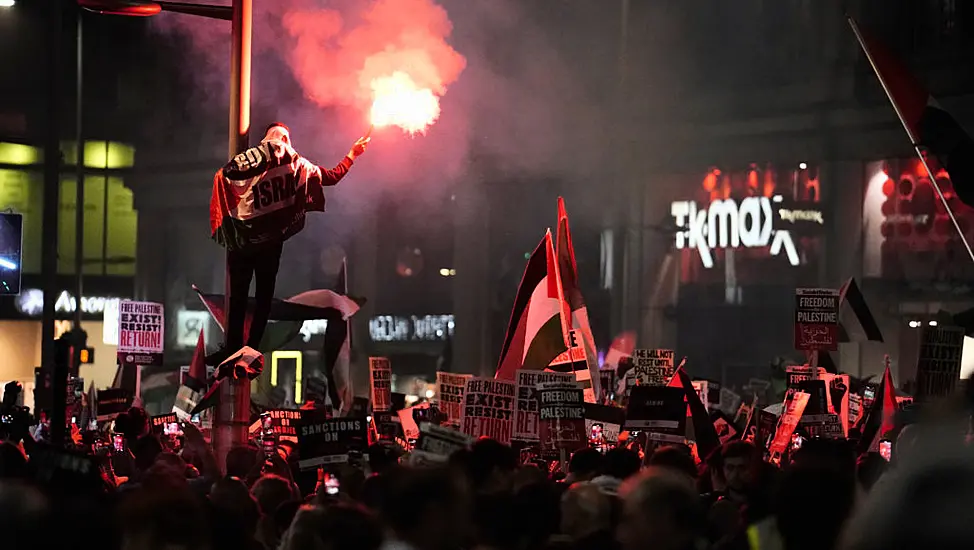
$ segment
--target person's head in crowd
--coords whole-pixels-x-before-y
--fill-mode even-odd
[[[246,537],[254,535],[260,515],[259,506],[247,487],[242,481],[236,478],[226,478],[216,481],[213,485],[210,492],[210,502],[218,517],[223,533]]]
[[[705,511],[692,481],[684,475],[664,468],[652,467],[623,483],[619,493],[623,501],[623,512],[617,531],[618,540],[625,550],[643,550],[651,543],[653,550],[681,550],[694,547],[703,533],[706,521]]]
[[[377,550],[383,545],[383,539],[381,525],[371,513],[356,504],[348,503],[338,503],[327,508],[304,506],[297,510],[291,525],[282,537],[279,550]]]
[[[628,448],[619,447],[609,450],[605,455],[603,463],[603,475],[597,477],[592,480],[599,488],[611,495],[615,495],[622,481],[626,480],[639,472],[641,465],[641,460],[638,453]]]
[[[520,527],[521,548],[539,548],[553,535],[559,532],[560,524],[560,512],[559,507],[561,491],[557,485],[546,480],[540,480],[520,488],[514,493],[513,512],[516,524]],[[530,522],[524,519],[530,517]]]
[[[814,550],[834,548],[843,526],[854,506],[856,490],[854,477],[840,471],[834,464],[818,463],[807,460],[793,464],[782,471],[774,498],[774,508],[778,529],[788,550]],[[815,518],[813,527],[809,525],[809,518]]]
[[[512,490],[516,493],[525,487],[537,483],[548,481],[548,476],[546,471],[542,471],[536,464],[529,463],[520,465],[515,472],[512,481]]]
[[[741,441],[733,441],[725,444],[721,449],[721,458],[723,477],[729,493],[740,495],[747,493],[755,481],[761,457],[758,448],[749,442]]]
[[[403,467],[390,472],[381,514],[396,539],[418,550],[453,550],[468,532],[468,498],[463,486],[448,470],[440,468],[416,469]]]
[[[695,462],[688,449],[684,446],[671,445],[658,448],[651,456],[649,460],[649,465],[668,468],[686,475],[691,479],[696,480],[697,474],[697,468]]]
[[[482,438],[471,445],[466,464],[466,474],[474,490],[479,493],[491,493],[509,490],[514,474],[518,465],[518,457],[516,452],[508,446],[487,438]]]
[[[882,475],[886,472],[888,465],[887,461],[878,453],[865,453],[858,459],[857,466],[857,478],[859,486],[863,492],[869,492]]]
[[[178,468],[164,461],[157,461],[145,471],[143,473],[140,480],[144,488],[151,490],[167,491],[170,490],[180,490],[188,487],[184,473],[184,469]]]
[[[253,445],[237,445],[230,449],[226,457],[226,473],[228,477],[235,477],[241,479],[245,479],[257,466],[263,462],[262,454],[260,449]]]
[[[572,483],[591,480],[599,474],[602,467],[603,459],[603,454],[596,449],[590,447],[586,447],[577,451],[572,454],[569,464],[569,475],[566,481]]]
[[[156,463],[164,464],[180,472],[185,472],[187,465],[185,461],[180,455],[170,452],[161,452],[156,459]]]
[[[15,548],[19,546],[23,548],[53,548],[54,538],[51,522],[51,504],[46,496],[38,488],[26,484],[21,480],[5,479],[0,481],[0,532],[2,537],[0,546]]]
[[[395,466],[399,463],[398,457],[393,453],[391,448],[385,445],[376,443],[369,446],[367,452],[369,468],[372,474],[381,474],[386,472]]]
[[[186,490],[140,490],[131,492],[117,507],[117,524],[121,530],[121,550],[211,549],[210,532],[205,512],[198,501]]]
[[[0,442],[0,479],[23,479],[28,477],[29,473],[29,468],[27,458],[22,450],[16,445],[8,441]]]
[[[261,513],[266,516],[272,515],[280,505],[288,501],[295,500],[299,497],[295,491],[293,485],[289,480],[277,475],[271,475],[265,474],[252,486],[251,491],[257,502]]]
[[[820,467],[829,468],[846,475],[853,476],[856,468],[856,456],[854,448],[846,439],[810,439],[805,442],[801,448],[794,452],[792,456],[792,463],[806,467]]]
[[[560,505],[561,515],[560,527],[561,533],[576,541],[592,537],[598,534],[611,534],[612,524],[612,505],[611,498],[595,485],[589,482],[581,482],[573,485],[562,496]]]
[[[136,468],[140,471],[146,471],[154,464],[164,449],[158,438],[152,434],[148,434],[139,437],[130,444],[130,450],[134,457]]]
[[[480,550],[499,550],[518,547],[518,542],[525,537],[528,526],[521,517],[517,516],[514,496],[507,491],[503,492],[477,494],[472,497],[471,528],[464,534],[468,537],[468,544],[474,545]],[[544,512],[536,510],[539,515]]]

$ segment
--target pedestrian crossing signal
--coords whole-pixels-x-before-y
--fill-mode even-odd
[[[80,364],[93,364],[95,356],[93,347],[88,347],[80,350],[79,359]]]

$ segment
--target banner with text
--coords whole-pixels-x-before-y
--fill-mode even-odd
[[[806,393],[797,391],[787,393],[782,414],[779,418],[773,439],[769,447],[773,459],[780,460],[780,456],[789,448],[792,436],[801,418],[810,396]]]
[[[297,431],[298,422],[306,410],[282,409],[270,409],[264,411],[271,419],[270,426],[271,430],[277,437],[279,441],[287,440],[288,441],[298,442]],[[257,435],[261,429],[261,421],[259,417],[249,428],[250,435]],[[327,416],[329,413],[322,408],[323,413]]]
[[[516,385],[512,382],[487,378],[472,377],[467,380],[464,395],[464,404],[461,425],[462,432],[473,437],[487,437],[504,444],[510,444],[512,437]]]
[[[513,434],[513,439],[525,441],[538,441],[539,437],[539,402],[537,398],[537,387],[539,383],[560,382],[568,384],[576,384],[575,376],[570,373],[558,373],[535,370],[522,370],[516,370],[517,396]]]
[[[839,291],[834,289],[816,288],[797,288],[796,293],[796,304],[794,330],[794,345],[797,350],[812,351],[838,351]]]
[[[655,439],[680,443],[685,440],[686,432],[687,407],[684,388],[650,385],[640,385],[632,388],[626,413],[625,429],[643,431],[668,437]]]
[[[438,426],[431,423],[424,422],[419,425],[419,437],[411,457],[417,459],[421,463],[445,463],[454,452],[465,448],[473,442],[474,438],[450,428]]]
[[[674,351],[665,349],[635,349],[633,355],[633,368],[626,375],[627,382],[626,387],[630,388],[635,385],[656,386],[664,386],[668,384],[674,373]]]
[[[119,303],[119,337],[117,351],[118,360],[122,365],[162,366],[163,362],[164,338],[164,312],[162,304],[150,302],[140,302],[124,300]]]
[[[391,407],[392,396],[391,395],[391,365],[389,359],[382,357],[369,357],[370,372],[371,402],[373,411],[389,411]]]
[[[437,395],[439,410],[446,415],[447,419],[445,425],[459,427],[462,414],[463,398],[466,382],[472,375],[457,374],[442,372],[437,372]]]
[[[369,425],[364,417],[328,418],[324,410],[306,410],[297,421],[297,436],[300,449],[299,468],[304,469],[315,468],[319,466],[349,462],[349,451],[364,451],[368,444],[367,430]]]
[[[919,400],[947,396],[954,392],[960,377],[961,360],[964,340],[964,329],[957,327],[933,327],[927,326],[922,328],[917,367],[917,389],[915,397]]]
[[[542,451],[573,451],[588,446],[588,436],[585,431],[585,409],[584,392],[575,383],[553,382],[542,382],[537,385],[537,399],[539,406],[539,437]]]

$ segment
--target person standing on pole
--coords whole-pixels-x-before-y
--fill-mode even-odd
[[[284,241],[303,230],[306,211],[324,211],[325,202],[323,187],[336,185],[348,172],[355,160],[364,153],[370,141],[369,135],[358,139],[343,160],[332,170],[321,168],[298,154],[292,146],[289,129],[283,123],[275,122],[268,127],[260,144],[237,155],[215,174],[210,206],[211,237],[227,249],[227,291],[229,295],[229,309],[226,313],[224,345],[205,359],[208,365],[217,366],[245,345],[258,349],[268,320]],[[249,330],[245,336],[249,286],[252,278],[256,279],[255,299],[256,303]]]

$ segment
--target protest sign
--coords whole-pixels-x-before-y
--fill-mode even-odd
[[[84,386],[84,379],[77,377],[70,377],[68,381],[66,397],[65,418],[66,422],[72,423],[72,418],[77,419],[81,417],[84,406],[85,391]]]
[[[460,431],[473,437],[487,437],[504,444],[510,444],[512,437],[516,385],[512,382],[486,378],[472,377],[467,380],[464,396],[464,404]]]
[[[525,370],[516,370],[517,398],[515,405],[515,418],[513,430],[513,439],[524,441],[538,441],[539,437],[538,416],[539,404],[537,396],[537,387],[539,383],[560,382],[567,384],[576,385],[575,375],[568,373],[559,373],[534,370]]]
[[[441,372],[437,372],[437,401],[440,411],[446,415],[447,419],[445,424],[457,427],[460,425],[460,421],[462,414],[463,397],[466,381],[472,376],[468,375]]]
[[[721,388],[719,383],[708,380],[692,380],[692,384],[701,402],[708,411],[712,408],[718,408],[720,404],[721,395]]]
[[[804,416],[800,423],[800,429],[805,431],[809,438],[837,439],[841,439],[845,437],[845,430],[838,415],[834,414],[827,414],[823,420],[814,422],[806,423]]]
[[[381,440],[393,440],[404,437],[403,428],[401,423],[399,414],[388,411],[375,411],[372,415],[372,426],[375,431],[375,435]]]
[[[537,400],[539,404],[539,440],[543,451],[573,451],[587,446],[588,436],[585,431],[585,420],[584,393],[575,382],[542,382],[537,385]]]
[[[787,380],[786,385],[787,389],[797,389],[800,382],[807,380],[819,379],[828,372],[823,367],[813,367],[806,365],[801,366],[786,366],[786,372]]]
[[[280,442],[282,440],[298,442],[297,431],[298,421],[302,418],[302,414],[308,410],[280,409],[271,409],[263,411],[270,419],[270,426],[271,430],[277,437]],[[261,432],[261,420],[258,418],[249,428],[249,432],[252,436]],[[321,414],[327,415],[328,413],[323,411]]]
[[[131,407],[133,400],[133,396],[126,389],[120,388],[109,388],[97,391],[97,418],[99,421],[112,420],[121,413],[126,411]]]
[[[370,374],[371,396],[372,407],[373,411],[387,411],[391,409],[392,402],[391,387],[391,367],[390,362],[387,358],[381,357],[369,357]]]
[[[668,384],[674,373],[674,351],[665,349],[635,349],[633,355],[633,368],[626,373],[627,383],[627,388],[637,385],[656,386],[664,386]]]
[[[850,376],[846,374],[842,375],[827,373],[822,377],[826,385],[830,411],[838,415],[840,423],[843,428],[843,434],[847,437],[848,431],[850,408]]]
[[[429,411],[430,405],[427,401],[408,408],[398,411],[399,422],[400,422],[405,439],[410,440],[417,440],[420,434],[418,425],[416,418],[422,410]]]
[[[710,416],[721,445],[731,440],[738,435],[739,431],[738,428],[729,417],[719,410],[714,410]]]
[[[570,330],[567,336],[569,347],[549,363],[549,370],[572,373],[584,393],[585,401],[595,403],[597,397],[594,392],[592,378],[585,349],[582,343],[582,335],[575,330]]]
[[[859,420],[862,413],[862,396],[858,394],[849,394],[849,414],[847,424],[847,432],[848,434],[848,429],[855,425]]]
[[[299,467],[304,470],[324,465],[344,463],[349,461],[349,451],[363,451],[368,444],[367,433],[368,422],[362,417],[327,418],[323,410],[306,410],[297,421],[297,436],[300,449]]]
[[[122,365],[159,366],[163,365],[164,333],[164,320],[163,305],[151,302],[140,302],[124,300],[119,303],[119,335],[117,352],[118,360]]]
[[[420,463],[428,462],[433,464],[446,462],[453,453],[466,447],[473,442],[474,438],[453,429],[424,422],[419,425],[419,436],[414,450],[411,456],[416,457]]]
[[[720,387],[719,405],[716,407],[726,415],[731,416],[736,415],[743,400],[741,395],[725,387]]]
[[[783,408],[783,412],[778,421],[774,436],[769,448],[773,460],[774,459],[780,460],[780,456],[787,450],[794,432],[801,418],[810,396],[806,393],[798,391],[792,391],[787,394],[785,400]]]
[[[178,389],[172,410],[180,420],[187,421],[191,419],[191,414],[203,396],[203,394],[195,391],[188,386],[182,385]]]
[[[674,437],[673,441],[682,442],[685,438],[687,408],[684,389],[665,386],[646,386],[640,385],[632,388],[628,404],[624,429],[644,431]]]
[[[768,445],[768,440],[773,436],[778,420],[778,416],[770,412],[756,408],[748,418],[742,438],[744,440],[752,443],[761,448],[766,448]]]
[[[150,418],[150,425],[153,432],[157,434],[163,434],[167,435],[174,431],[179,431],[178,426],[179,420],[175,412],[162,415],[155,415]],[[177,425],[177,429],[173,431],[173,424]]]
[[[586,432],[590,437],[596,433],[601,436],[605,443],[612,444],[616,443],[625,421],[625,410],[617,407],[585,403],[585,414]]]
[[[926,326],[921,329],[920,346],[917,365],[917,389],[915,397],[920,400],[946,396],[953,393],[960,378],[960,370],[964,339],[964,329],[956,327],[934,327]]]
[[[834,289],[814,288],[798,288],[796,292],[796,304],[794,330],[794,344],[796,349],[806,351],[838,351],[839,291]]]

